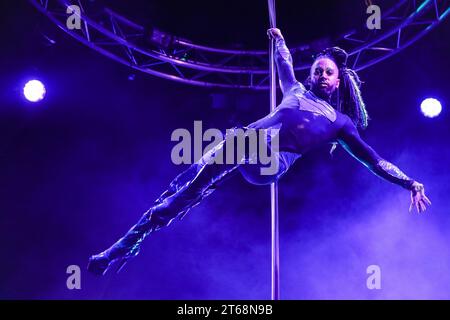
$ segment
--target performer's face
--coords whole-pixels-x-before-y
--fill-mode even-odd
[[[339,86],[340,81],[338,68],[333,60],[325,57],[322,57],[317,59],[314,63],[311,68],[310,74],[311,82],[311,89],[317,94],[324,98],[328,99],[331,95]]]

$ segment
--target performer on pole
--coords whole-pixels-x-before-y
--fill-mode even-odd
[[[128,260],[139,253],[141,243],[147,235],[169,225],[176,217],[181,218],[193,207],[210,194],[227,178],[239,172],[251,183],[262,185],[271,183],[280,179],[297,159],[310,150],[326,143],[338,142],[354,157],[375,174],[386,180],[396,184],[411,192],[411,202],[409,212],[414,206],[419,213],[424,211],[431,203],[425,194],[424,185],[410,178],[397,167],[380,156],[365,142],[361,139],[357,128],[366,128],[368,124],[368,115],[360,91],[361,82],[355,71],[346,67],[347,53],[338,47],[326,49],[317,54],[310,70],[310,75],[305,83],[307,88],[295,78],[292,58],[279,29],[272,28],[268,30],[268,36],[276,41],[275,59],[283,97],[282,101],[274,111],[244,128],[255,129],[264,129],[279,128],[278,137],[279,144],[276,156],[279,165],[276,173],[269,175],[261,175],[260,166],[249,162],[249,157],[234,164],[220,164],[210,160],[219,154],[225,152],[229,140],[225,139],[172,181],[166,191],[156,200],[154,204],[126,234],[109,248],[89,259],[88,270],[96,274],[103,275],[117,261],[120,269]],[[270,147],[274,137],[269,136],[266,146]]]

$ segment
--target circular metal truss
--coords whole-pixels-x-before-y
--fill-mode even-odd
[[[32,4],[66,32],[79,41],[108,57],[132,68],[159,77],[188,84],[206,87],[235,88],[261,90],[269,89],[268,50],[239,50],[216,48],[195,44],[188,40],[180,38],[153,27],[146,27],[134,22],[106,7],[95,7],[92,1],[86,0],[69,1],[65,0],[29,0]],[[393,55],[414,42],[446,18],[450,10],[447,0],[401,0],[394,6],[383,12],[381,19],[381,29],[370,30],[366,25],[346,33],[335,39],[323,38],[309,44],[292,47],[291,52],[295,61],[301,61],[295,67],[295,71],[305,70],[309,68],[312,54],[328,46],[340,46],[349,52],[348,66],[358,71],[368,67]],[[80,10],[81,29],[69,29],[67,25],[68,14],[67,7],[75,4]]]

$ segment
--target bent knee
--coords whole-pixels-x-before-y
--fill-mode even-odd
[[[252,184],[257,185],[267,185],[275,182],[283,175],[285,171],[284,167],[278,168],[277,172],[270,174],[264,174],[263,168],[259,165],[250,164],[246,164],[239,167],[239,171],[246,181]]]

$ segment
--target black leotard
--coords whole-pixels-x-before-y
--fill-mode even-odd
[[[326,101],[316,96],[312,91],[308,91],[295,77],[291,55],[283,39],[278,39],[276,43],[275,58],[283,94],[283,100],[275,110],[265,117],[249,125],[248,128],[267,128],[276,126],[280,128],[279,135],[279,148],[280,152],[303,154],[316,147],[325,143],[338,142],[354,157],[377,175],[387,180],[410,190],[414,180],[405,175],[401,170],[381,157],[365,142],[361,138],[356,127],[348,116],[336,110]]]

